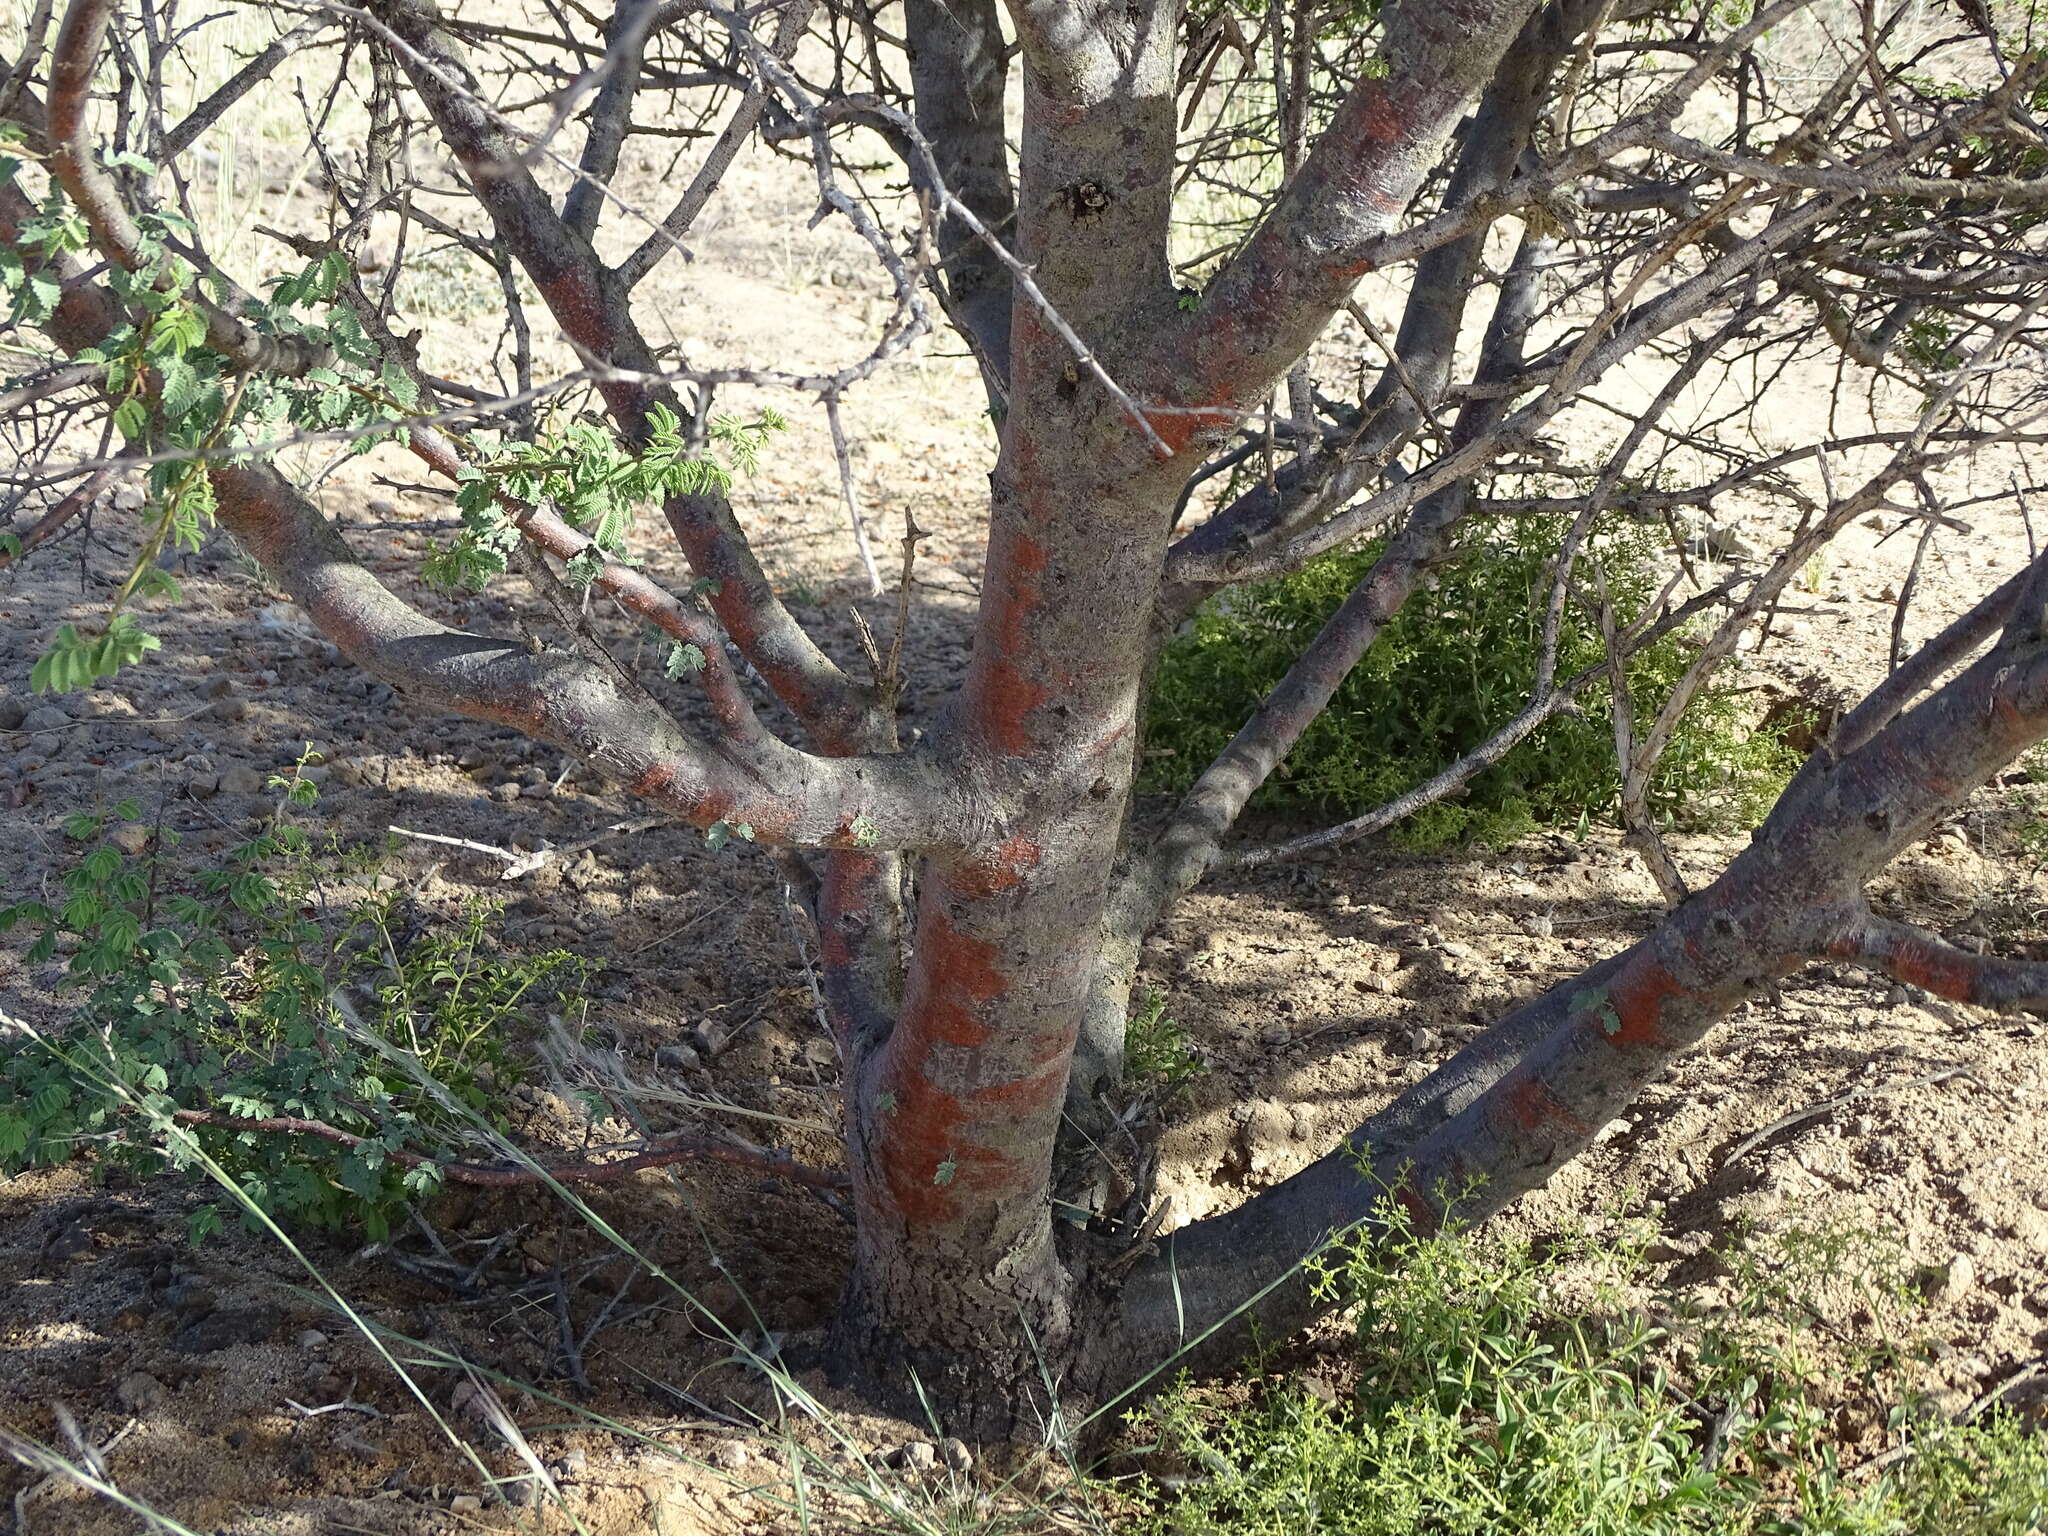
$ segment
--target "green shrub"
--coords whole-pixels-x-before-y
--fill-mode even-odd
[[[1534,686],[1553,558],[1566,525],[1554,518],[1506,518],[1475,525],[1432,586],[1413,594],[1252,802],[1261,808],[1355,815],[1385,803],[1480,745],[1524,706]],[[1322,558],[1293,576],[1213,600],[1165,651],[1147,708],[1141,789],[1180,793],[1231,739],[1376,559],[1382,543]],[[1429,848],[1462,838],[1505,843],[1534,823],[1573,824],[1611,813],[1620,791],[1607,693],[1598,686],[1581,695],[1582,713],[1556,716],[1468,786],[1465,796],[1426,808],[1394,831],[1409,846]],[[1779,740],[1750,732],[1734,690],[1709,686],[1696,698],[1652,778],[1649,806],[1657,818],[1691,826],[1755,824],[1781,789],[1797,761]],[[1637,529],[1603,537],[1582,556],[1580,571],[1597,559],[1619,619],[1624,625],[1658,590],[1652,539]],[[1652,720],[1693,657],[1684,639],[1675,633],[1638,653],[1629,665],[1630,697],[1639,724]],[[1596,617],[1568,604],[1560,641],[1558,675],[1563,679],[1602,660],[1604,649]]]
[[[1736,1304],[1702,1319],[1668,1296],[1651,1309],[1624,1304],[1618,1283],[1640,1278],[1641,1238],[1610,1245],[1569,1237],[1544,1247],[1462,1233],[1422,1239],[1389,1207],[1390,1240],[1346,1254],[1330,1274],[1353,1294],[1358,1383],[1348,1398],[1333,1402],[1281,1381],[1247,1407],[1185,1385],[1145,1410],[1163,1453],[1189,1470],[1136,1526],[1141,1536],[1424,1536],[1677,1536],[1682,1533],[2022,1534],[2048,1519],[2048,1442],[2003,1412],[1960,1424],[1914,1403],[1908,1353],[1884,1344],[1818,1349],[1804,1283],[1827,1280],[1826,1262],[1863,1270],[1870,1312],[1896,1324],[1910,1304],[1879,1239],[1864,1233],[1793,1234],[1736,1262]],[[1832,1429],[1842,1397],[1859,1393],[1874,1403],[1894,1451],[1888,1463],[1848,1468]]]
[[[437,1157],[464,1146],[471,1114],[504,1125],[497,1107],[519,1074],[509,1046],[538,997],[580,984],[587,963],[564,951],[516,957],[495,951],[488,933],[495,906],[473,904],[449,931],[410,932],[394,895],[368,895],[349,904],[333,935],[315,920],[332,868],[315,858],[308,836],[281,813],[314,793],[311,782],[291,774],[272,781],[286,795],[278,816],[215,869],[181,873],[171,855],[176,836],[159,829],[154,850],[133,856],[101,838],[100,818],[74,817],[66,831],[90,848],[61,879],[66,898],[56,909],[31,901],[0,910],[0,932],[22,926],[36,934],[26,956],[33,966],[69,951],[59,992],[76,1000],[66,1024],[48,1035],[15,1021],[0,1036],[0,1173],[60,1162],[84,1152],[146,1174],[189,1169],[194,1141],[272,1215],[320,1226],[359,1225],[381,1238],[397,1210],[438,1186],[438,1170],[394,1161],[398,1149]],[[296,1117],[365,1138],[358,1146],[276,1129],[187,1122],[180,1136],[166,1131],[180,1109],[249,1122]],[[209,1205],[194,1216],[195,1238],[219,1224]],[[351,993],[368,1001],[345,1014],[337,999]],[[132,820],[137,809],[127,802],[114,815]]]

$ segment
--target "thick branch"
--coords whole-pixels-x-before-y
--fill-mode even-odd
[[[2002,1012],[2023,1012],[2048,1015],[2048,963],[2011,960],[1966,952],[1913,925],[1884,919],[1865,912],[1854,926],[1840,934],[1828,952],[1836,957],[1870,965],[1894,979],[1921,988],[1943,998]]]
[[[1530,385],[1543,378],[1546,386],[1537,398],[1504,418],[1494,430],[1448,453],[1394,486],[1356,503],[1286,543],[1230,560],[1182,558],[1168,573],[1174,579],[1188,581],[1252,581],[1287,574],[1414,505],[1441,488],[1478,473],[1497,456],[1504,442],[1528,440],[1600,377],[1651,340],[1705,313],[1728,289],[1841,208],[1823,198],[1779,213],[1764,229],[1654,299],[1606,325],[1606,336],[1564,358],[1536,358],[1521,376]]]
[[[51,174],[84,217],[103,256],[129,270],[142,268],[144,240],[113,181],[97,162],[86,122],[86,107],[116,0],[71,0],[53,48],[50,71],[50,95],[45,114]],[[226,309],[195,295],[192,301],[206,318],[209,345],[242,370],[256,369],[298,375],[328,359],[328,353],[290,338],[264,336],[250,329]],[[172,281],[167,271],[159,282]]]
[[[477,98],[458,43],[442,28],[439,11],[427,0],[390,0],[382,8],[400,45],[400,62],[475,188],[507,248],[531,277],[558,324],[580,350],[631,374],[655,372],[654,358],[628,312],[626,285],[599,263],[589,244],[561,221],[527,168],[517,145],[494,113]],[[722,625],[770,686],[830,752],[844,751],[874,739],[873,700],[820,649],[776,595],[723,496],[696,495],[671,498],[664,510],[698,575],[718,585],[709,600]],[[669,391],[623,376],[602,386],[613,416],[629,441],[642,435],[652,405],[672,402]]]
[[[1476,230],[1429,252],[1418,265],[1388,364],[1360,406],[1360,431],[1340,449],[1322,444],[1268,482],[1259,484],[1181,539],[1169,555],[1169,572],[1190,562],[1221,560],[1225,567],[1268,541],[1287,538],[1342,504],[1365,485],[1432,410],[1449,380],[1457,340],[1484,246],[1484,231]],[[1488,90],[1466,136],[1442,202],[1447,209],[1467,207],[1505,184],[1530,143],[1556,63],[1568,51],[1577,23],[1574,7],[1548,6],[1528,22]],[[1161,596],[1163,626],[1169,628],[1216,586],[1214,582],[1171,582]]]
[[[51,538],[76,516],[87,508],[110,476],[109,471],[99,471],[90,475],[79,485],[53,505],[33,524],[18,536],[14,550],[0,548],[0,570],[4,570]]]
[[[748,84],[733,112],[682,195],[654,231],[616,268],[617,282],[626,289],[634,288],[670,251],[682,250],[681,241],[714,194],[743,144],[758,124],[768,100],[767,82],[757,79]],[[792,58],[808,27],[817,0],[791,0],[782,13],[769,53],[786,63]]]
[[[1366,1229],[1389,1191],[1425,1232],[1435,1227],[1450,1195],[1477,1189],[1458,1204],[1463,1219],[1479,1220],[1550,1177],[1674,1058],[1741,1002],[1807,960],[1840,951],[1844,930],[1868,933],[1860,887],[2004,765],[2048,734],[2048,645],[2038,640],[1982,659],[1857,751],[1796,779],[1750,845],[1718,880],[1622,954],[1517,1011],[1309,1169],[1225,1216],[1194,1224],[1162,1242],[1160,1257],[1133,1276],[1121,1298],[1131,1361],[1197,1363],[1227,1359],[1256,1328],[1271,1337],[1291,1331],[1322,1307],[1295,1266],[1336,1235]],[[2038,994],[2037,973],[1997,974],[1994,961],[1962,983],[2023,1006]],[[1903,954],[1924,952],[1917,940],[1898,946]]]
[[[392,595],[355,560],[327,519],[268,467],[215,466],[211,469],[220,520],[349,658],[413,696],[470,716],[507,724],[583,755],[655,804],[702,828],[720,821],[747,828],[762,843],[845,848],[930,846],[970,832],[957,787],[935,765],[913,755],[814,758],[770,738],[712,749],[685,736],[643,692],[628,692],[609,672],[570,656],[440,627]]]
[[[905,0],[905,24],[917,126],[934,148],[940,179],[991,234],[1010,239],[1016,208],[1005,134],[1004,104],[1007,58],[995,0]],[[939,229],[939,256],[945,273],[949,313],[982,358],[995,391],[1005,391],[1009,372],[1011,276],[995,254],[958,215],[949,213]]]
[[[166,165],[195,142],[250,91],[267,80],[280,64],[326,28],[323,20],[309,20],[284,32],[180,120],[164,137],[156,156]]]
[[[1198,883],[1242,809],[1322,711],[1433,562],[1440,560],[1471,503],[1471,481],[1458,481],[1439,490],[1413,511],[1406,524],[1250,719],[1184,797],[1148,865],[1156,884],[1160,911]],[[1484,382],[1504,381],[1519,367],[1524,337],[1535,315],[1552,241],[1527,235],[1519,249],[1489,324],[1477,376]],[[1454,449],[1494,430],[1506,410],[1504,400],[1483,398],[1465,406],[1453,431]]]
[[[462,714],[506,724],[585,756],[649,800],[701,828],[723,820],[765,843],[850,849],[927,847],[983,839],[987,823],[954,776],[926,757],[891,753],[824,758],[804,754],[765,734],[711,748],[685,735],[649,696],[579,658],[442,627],[397,598],[357,561],[335,529],[299,491],[268,465],[215,463],[208,466],[219,521],[350,659],[411,695]],[[121,312],[101,286],[88,281],[68,257],[45,263],[67,292],[48,333],[70,352],[96,344],[121,322]],[[0,187],[0,238],[13,239],[33,208],[17,187]]]
[[[1827,747],[1837,753],[1854,750],[1889,723],[1939,677],[1999,631],[2012,615],[2014,604],[2038,575],[2048,556],[2017,573],[1924,645],[1840,721]]]
[[[606,556],[590,584],[682,644],[695,646],[703,660],[695,675],[723,732],[740,744],[756,748],[769,737],[726,656],[721,634],[706,616],[623,561]],[[597,549],[596,541],[544,508],[527,506],[500,497],[508,516],[529,544],[564,563]],[[412,448],[422,460],[452,480],[465,465],[454,445],[432,427],[412,426],[407,434]]]
[[[639,88],[646,37],[656,9],[655,0],[619,0],[607,29],[605,57],[598,67],[603,77],[592,107],[577,179],[567,192],[561,216],[566,227],[587,242],[593,238],[604,203],[605,188],[616,171],[629,127],[634,98]]]
[[[1174,358],[1185,392],[1179,407],[1218,413],[1205,424],[1212,430],[1228,424],[1306,351],[1372,265],[1367,250],[1399,220],[1458,118],[1491,77],[1503,53],[1534,9],[1533,0],[1396,0],[1381,13],[1386,36],[1377,77],[1360,80],[1258,233],[1208,287],[1199,315],[1161,338],[1162,354]],[[1178,417],[1181,444],[1189,442],[1203,417]]]

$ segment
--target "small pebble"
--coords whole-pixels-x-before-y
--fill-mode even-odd
[[[137,1370],[122,1378],[116,1390],[116,1395],[124,1407],[135,1413],[144,1413],[162,1404],[168,1398],[168,1390],[163,1382],[151,1374]]]
[[[662,1070],[681,1071],[696,1069],[702,1065],[702,1057],[691,1045],[677,1043],[662,1046],[655,1052],[655,1065]]]
[[[276,1310],[266,1306],[225,1309],[205,1313],[184,1324],[173,1337],[172,1346],[182,1353],[211,1353],[245,1343],[261,1343],[269,1340],[278,1320]]]
[[[889,1466],[916,1476],[931,1472],[939,1462],[936,1448],[928,1442],[914,1441],[904,1445],[889,1460]]]
[[[1957,1253],[1946,1267],[1935,1298],[1943,1304],[1953,1305],[1970,1295],[1976,1284],[1976,1271],[1974,1261],[1968,1253]]]
[[[217,1299],[214,1291],[201,1275],[183,1274],[172,1280],[165,1292],[164,1303],[178,1312],[196,1312],[213,1308]]]
[[[329,1341],[327,1335],[316,1329],[307,1328],[298,1334],[295,1342],[301,1350],[317,1350],[325,1347]]]

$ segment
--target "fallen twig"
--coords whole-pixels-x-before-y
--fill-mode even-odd
[[[101,1480],[107,1477],[104,1458],[136,1429],[140,1421],[132,1417],[105,1441],[95,1446],[81,1436],[68,1412],[58,1403],[59,1422],[73,1440],[84,1466],[77,1469],[63,1463],[54,1453],[32,1441],[0,1428],[0,1448],[31,1470],[44,1470],[44,1477],[13,1495],[15,1530],[19,1536],[28,1536],[28,1503],[47,1488],[67,1480],[93,1486],[84,1473]]]
[[[1722,1162],[1724,1169],[1767,1140],[1781,1132],[1861,1100],[1932,1085],[1954,1078],[1963,1078],[1982,1087],[1987,1086],[1973,1073],[1958,1066],[1906,1080],[1879,1085],[1860,1087],[1849,1092],[1814,1104],[1773,1121],[1739,1143]]]
[[[608,1149],[628,1153],[612,1161],[578,1160],[560,1163],[505,1167],[444,1160],[402,1149],[386,1151],[387,1158],[405,1167],[433,1167],[449,1182],[478,1187],[509,1188],[549,1182],[613,1182],[640,1170],[694,1160],[722,1162],[790,1180],[813,1188],[833,1190],[849,1187],[850,1180],[843,1171],[814,1168],[775,1150],[721,1141],[691,1133],[676,1133],[656,1138],[634,1150],[624,1147]],[[297,1117],[242,1118],[214,1111],[185,1108],[173,1111],[170,1117],[182,1123],[233,1129],[309,1135],[354,1148],[371,1140],[321,1121]]]
[[[512,881],[533,873],[558,860],[586,850],[617,836],[627,835],[671,824],[673,817],[651,816],[615,823],[599,834],[559,847],[547,845],[532,851],[517,851],[459,837],[421,832],[394,825],[387,826],[390,833],[410,839],[454,847],[499,859],[508,866],[499,875],[500,881]]]

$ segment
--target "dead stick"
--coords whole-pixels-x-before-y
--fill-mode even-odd
[[[851,1185],[844,1171],[816,1168],[769,1149],[736,1145],[684,1132],[657,1138],[641,1150],[609,1162],[579,1161],[523,1167],[498,1167],[442,1160],[402,1149],[386,1152],[389,1159],[406,1167],[434,1167],[447,1181],[476,1187],[509,1188],[547,1182],[614,1182],[634,1172],[694,1160],[722,1162],[783,1178],[817,1189],[838,1190]],[[242,1118],[205,1110],[177,1109],[171,1117],[183,1123],[241,1130],[311,1135],[353,1148],[364,1144],[370,1139],[320,1121],[294,1117]]]
[[[110,475],[108,471],[99,471],[50,508],[41,518],[18,537],[18,550],[12,553],[0,548],[0,571],[47,540],[88,505]]]

